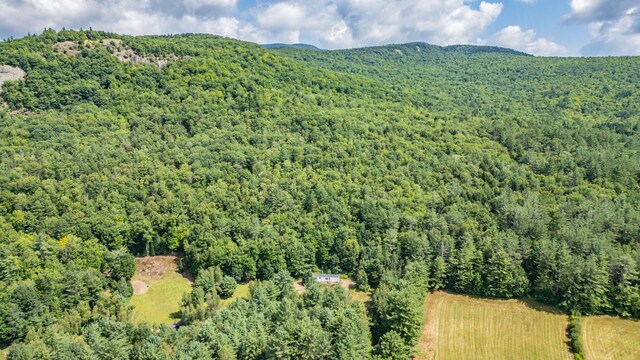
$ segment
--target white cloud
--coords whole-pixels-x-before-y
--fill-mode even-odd
[[[251,41],[286,42],[309,42],[328,48],[340,48],[383,44],[393,42],[422,41],[443,45],[476,42],[502,12],[503,4],[499,2],[463,0],[279,0],[260,2],[252,9],[241,14],[238,9],[238,0],[0,0],[0,35],[20,36],[30,32],[40,32],[44,27],[63,28],[93,28],[129,34],[154,34],[188,32],[210,32]]]
[[[583,23],[587,25],[591,38],[591,42],[582,48],[581,52],[586,55],[640,55],[640,1],[636,0],[570,0],[571,11],[566,17],[567,21],[573,23]]]
[[[353,43],[353,36],[351,30],[344,20],[340,20],[340,21],[333,25],[329,31],[323,34],[321,41],[325,44],[330,48],[343,47],[351,47]]]
[[[184,2],[187,7],[196,8],[200,8],[209,6],[225,8],[234,8],[237,4],[237,0],[185,0]]]
[[[154,13],[159,12],[164,14],[169,17],[179,18],[185,15],[190,15],[200,19],[216,18],[229,15],[236,8],[237,0],[148,0],[141,3],[147,3],[146,10],[150,13]],[[131,1],[123,1],[123,3],[131,3]]]
[[[37,32],[47,27],[57,26],[61,23],[70,24],[66,26],[76,26],[85,19],[94,19],[100,16],[100,9],[94,1],[90,0],[81,0],[77,1],[69,0],[35,0],[31,1],[21,0],[16,1],[4,0],[0,0],[0,31],[10,34],[24,34],[28,32]]]
[[[249,27],[240,23],[232,16],[237,4],[237,0],[149,0],[145,1],[125,0],[0,0],[0,34],[20,36],[29,32],[33,33],[40,32],[44,28],[50,27],[58,29],[63,27],[72,28],[92,28],[130,34],[159,34],[185,32],[210,32],[230,36],[241,36]],[[246,38],[252,38],[251,34],[247,34]]]
[[[533,29],[524,30],[519,26],[507,26],[492,36],[488,41],[489,44],[520,50],[535,55],[560,55],[564,54],[568,51],[565,47],[547,39],[538,37],[536,33]]]
[[[485,28],[489,25],[494,22],[502,10],[504,5],[484,2],[481,2],[478,11],[466,6],[459,7],[447,15],[442,22],[439,18],[429,24],[430,29],[433,33],[432,37],[436,43],[449,44],[454,44],[467,43],[473,38],[481,35]]]
[[[589,23],[588,26],[592,41],[581,50],[584,54],[593,55],[640,55],[640,7],[636,7],[627,11],[624,15],[617,19],[609,21],[594,21]]]
[[[258,27],[268,34],[271,42],[302,42],[301,36],[305,36],[305,41],[333,47],[351,43],[350,29],[340,16],[336,5],[328,2],[318,2],[287,1],[273,3],[265,7],[260,7],[255,10],[255,21]]]
[[[433,0],[414,1],[410,0],[401,0],[393,2],[377,1],[370,1],[366,9],[357,8],[353,11],[349,11],[352,5],[360,6],[368,1],[347,0],[343,1],[345,10],[357,37],[369,43],[378,44],[391,41],[396,42],[419,40],[443,45],[467,43],[480,36],[488,25],[494,22],[502,10],[503,4],[497,3],[481,2],[478,7],[474,9],[465,1],[449,0],[445,1]]]
[[[295,3],[275,3],[257,14],[257,23],[262,27],[271,30],[292,30],[299,29],[304,26],[307,19],[307,9],[303,5]]]
[[[487,26],[494,22],[501,12],[503,7],[501,3],[482,2],[473,8],[466,0],[399,0],[395,1],[381,0],[291,0],[272,3],[265,7],[259,8],[256,16],[258,25],[263,29],[272,33],[274,38],[279,39],[294,29],[299,30],[304,41],[313,42],[328,48],[339,48],[355,46],[377,45],[392,42],[402,42],[418,40],[444,45],[462,43],[467,43],[481,36]]]
[[[623,14],[629,9],[638,5],[638,0],[570,0],[571,13],[566,17],[570,20],[575,21],[593,21],[612,20],[617,18]]]

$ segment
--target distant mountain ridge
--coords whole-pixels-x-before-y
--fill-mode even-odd
[[[442,46],[421,42],[408,42],[410,43],[393,44],[389,44],[373,46],[358,47],[334,50],[337,51],[346,51],[366,49],[391,49],[402,50],[410,48],[417,51],[426,50],[433,50],[447,53],[452,52],[460,53],[468,55],[486,53],[494,53],[518,56],[533,56],[533,55],[513,49],[494,46],[476,45],[456,45]],[[324,51],[322,49],[310,44],[297,43],[293,44],[277,43],[259,45],[268,49],[277,49],[290,48],[317,51]]]
[[[534,55],[508,48],[494,46],[474,45],[449,45],[451,46],[440,47],[446,52],[459,52],[467,54],[492,53],[499,53],[508,55],[523,56],[533,57]]]
[[[268,49],[289,48],[294,48],[308,50],[320,51],[324,49],[322,49],[310,44],[298,43],[293,44],[277,43],[272,43],[268,44],[262,44],[261,46]]]

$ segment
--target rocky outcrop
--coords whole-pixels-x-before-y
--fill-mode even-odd
[[[135,53],[135,51],[129,47],[125,46],[120,39],[104,39],[100,41],[85,41],[81,46],[79,43],[70,41],[55,43],[54,48],[59,54],[63,54],[69,56],[73,56],[79,53],[84,48],[92,49],[99,46],[108,50],[121,61],[131,63],[135,66],[145,64],[154,65],[163,68],[167,66],[169,62],[178,60],[177,55],[172,55],[161,57],[150,55],[143,55]]]
[[[19,68],[6,65],[0,65],[0,91],[2,90],[2,86],[4,82],[9,81],[21,80],[25,76],[25,72]]]

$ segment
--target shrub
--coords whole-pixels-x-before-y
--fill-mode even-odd
[[[219,295],[223,298],[228,298],[232,296],[235,291],[237,286],[237,282],[236,281],[233,277],[229,276],[224,276],[219,286]]]
[[[571,315],[569,319],[569,323],[567,331],[570,341],[570,347],[575,356],[576,360],[583,360],[585,357],[581,340],[581,319],[579,315]]]

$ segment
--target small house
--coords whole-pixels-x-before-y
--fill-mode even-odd
[[[317,282],[321,283],[332,284],[339,283],[340,281],[340,275],[334,274],[312,274],[312,276]]]

